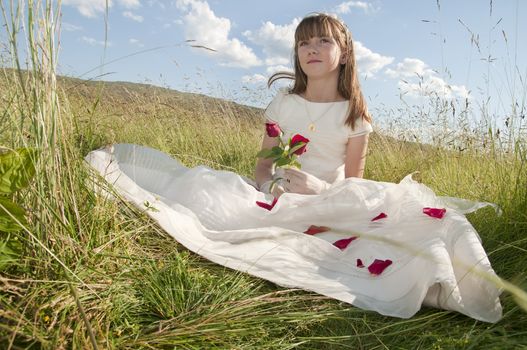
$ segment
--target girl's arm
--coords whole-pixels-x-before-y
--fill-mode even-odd
[[[365,166],[365,162],[367,150],[369,135],[367,134],[348,139],[345,162],[345,177],[355,177],[362,178]]]
[[[272,179],[272,167],[273,163],[272,159],[258,158],[255,171],[255,179],[258,185],[259,186],[268,181]],[[270,137],[265,133],[263,140],[261,149],[270,149],[275,146],[279,145],[279,137]]]

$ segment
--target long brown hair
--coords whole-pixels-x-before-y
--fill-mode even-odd
[[[278,72],[272,75],[267,82],[269,87],[277,80],[285,78],[294,80],[294,85],[288,92],[298,94],[305,93],[307,86],[307,75],[302,71],[298,57],[298,53],[297,48],[300,41],[308,40],[313,37],[322,37],[327,36],[335,39],[346,58],[345,63],[341,64],[339,70],[338,84],[337,88],[340,95],[349,101],[348,115],[345,124],[354,129],[356,119],[362,118],[371,123],[371,118],[369,114],[365,100],[361,91],[357,70],[352,37],[350,32],[344,23],[332,16],[320,13],[317,13],[303,18],[297,27],[295,33],[294,56],[294,73],[286,72]]]

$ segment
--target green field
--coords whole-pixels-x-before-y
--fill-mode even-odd
[[[305,291],[284,289],[266,281],[216,265],[188,251],[165,233],[143,213],[122,200],[108,201],[96,196],[92,190],[92,174],[82,160],[88,152],[108,144],[124,142],[150,146],[172,155],[188,166],[204,165],[251,176],[263,133],[261,110],[218,99],[139,84],[91,82],[55,77],[55,63],[42,58],[41,51],[54,58],[45,41],[53,38],[43,35],[44,43],[30,42],[30,70],[26,71],[13,49],[3,60],[5,68],[0,70],[0,144],[5,150],[27,147],[36,148],[39,155],[35,160],[36,174],[28,187],[12,196],[27,212],[27,223],[18,233],[0,233],[0,348],[4,349],[204,349],[208,348],[257,349],[527,349],[527,196],[527,140],[519,138],[511,145],[500,145],[493,132],[475,136],[484,138],[486,147],[472,146],[468,137],[463,148],[448,148],[398,140],[376,132],[371,136],[365,178],[395,182],[418,170],[420,180],[439,194],[495,203],[504,211],[500,217],[490,207],[467,216],[480,234],[495,271],[507,282],[502,298],[504,318],[496,324],[483,323],[454,312],[425,308],[409,320],[386,317]],[[45,31],[49,23],[29,17],[28,22]]]

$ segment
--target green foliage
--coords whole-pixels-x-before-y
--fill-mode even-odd
[[[0,196],[4,196],[15,193],[15,192],[28,186],[29,182],[35,173],[35,161],[37,153],[35,149],[27,148],[22,148],[15,150],[10,150],[0,154]]]
[[[24,209],[18,204],[14,202],[13,198],[16,192],[28,186],[31,179],[35,174],[35,162],[37,154],[35,149],[22,148],[8,151],[0,154],[0,272],[17,261],[20,251],[20,243],[15,235],[14,237],[8,233],[14,233],[22,230],[23,226],[27,226],[26,214]]]
[[[257,157],[264,158],[270,158],[276,156],[272,149],[263,149],[257,153]]]
[[[4,270],[8,266],[12,265],[17,262],[19,256],[20,248],[20,243],[16,237],[11,237],[9,234],[4,237],[0,238],[0,271]]]
[[[35,174],[35,161],[37,153],[34,149],[21,148],[17,150],[9,151],[0,154],[0,233],[4,232],[16,232],[22,230],[22,225],[26,225],[25,212],[23,208],[14,202],[12,198],[16,192],[28,186],[31,179]]]
[[[256,155],[256,157],[263,158],[272,159],[273,163],[277,168],[286,166],[293,167],[300,169],[301,165],[298,161],[295,152],[306,145],[306,142],[299,142],[295,143],[293,147],[291,147],[291,139],[285,144],[280,138],[279,142],[279,146],[275,146],[270,149],[263,149],[259,151]]]

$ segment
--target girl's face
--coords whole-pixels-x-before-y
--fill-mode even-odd
[[[342,52],[338,44],[334,38],[330,36],[314,36],[309,39],[297,41],[297,54],[300,66],[302,70],[309,79],[316,79],[333,78],[338,75],[340,63],[344,63]]]

